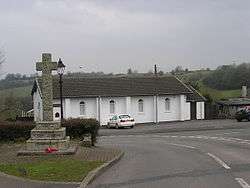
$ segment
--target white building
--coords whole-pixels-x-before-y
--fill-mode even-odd
[[[197,92],[194,89],[187,86],[176,78],[172,76],[166,76],[162,77],[129,77],[95,78],[81,78],[65,77],[63,80],[63,104],[64,118],[95,118],[100,121],[101,125],[105,125],[114,114],[129,114],[135,119],[136,123],[160,122],[175,121],[183,121],[193,119],[204,119],[204,103],[205,99]],[[40,121],[43,119],[42,114],[42,92],[40,88],[40,79],[36,79],[32,90],[34,107],[34,115],[35,121]],[[54,77],[53,82],[53,106],[54,120],[60,120],[60,111],[59,88],[58,78]]]

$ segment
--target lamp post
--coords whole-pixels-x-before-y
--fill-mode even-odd
[[[61,115],[61,122],[63,119],[63,106],[62,91],[62,85],[63,83],[62,78],[65,68],[65,66],[62,61],[60,57],[58,63],[57,68],[57,72],[59,76],[60,80],[59,78],[60,92],[60,99]]]

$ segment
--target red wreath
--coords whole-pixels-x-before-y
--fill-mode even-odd
[[[52,153],[56,151],[58,151],[58,149],[51,147],[49,147],[45,149],[45,152],[48,153]]]

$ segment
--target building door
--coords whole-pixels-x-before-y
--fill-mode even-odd
[[[191,106],[190,104],[191,110],[191,120],[193,120],[197,119],[196,114],[197,114],[196,103],[197,102],[191,102]]]

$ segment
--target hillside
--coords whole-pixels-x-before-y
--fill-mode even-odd
[[[30,85],[31,86],[20,87],[8,89],[4,89],[0,90],[0,119],[16,119],[14,118],[18,115],[21,115],[22,110],[27,111],[31,109],[32,109],[32,105],[31,90],[32,86]]]
[[[231,98],[240,97],[241,93],[241,89],[218,89],[212,88],[208,86],[204,83],[204,79],[207,79],[211,77],[211,75],[213,75],[215,71],[211,70],[200,70],[196,71],[190,71],[185,73],[185,72],[175,75],[185,83],[188,84],[190,84],[196,88],[201,94],[205,96],[209,96],[213,101],[217,101],[218,100]]]

